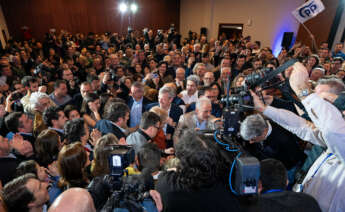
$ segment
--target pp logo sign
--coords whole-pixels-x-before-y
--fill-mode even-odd
[[[318,11],[317,8],[318,10],[318,6],[313,0],[311,3],[299,9],[299,15],[304,18],[309,17],[314,14],[314,13]]]
[[[292,13],[299,22],[303,23],[308,20],[314,17],[325,9],[324,5],[323,4],[320,0],[310,0],[292,12]]]

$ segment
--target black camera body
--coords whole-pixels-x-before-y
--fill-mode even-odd
[[[239,129],[240,113],[245,111],[254,109],[254,105],[252,97],[250,93],[250,89],[254,90],[258,86],[260,85],[262,90],[276,86],[280,85],[282,82],[277,77],[278,74],[284,71],[289,67],[293,65],[298,60],[292,59],[275,69],[264,68],[258,71],[254,72],[249,75],[245,77],[245,82],[244,86],[232,88],[230,89],[229,85],[231,80],[229,78],[228,82],[227,97],[220,99],[224,106],[223,113],[223,117],[224,129],[223,133],[227,135],[229,134],[233,135],[237,135]],[[231,90],[231,95],[229,94]]]
[[[107,147],[112,149],[112,153],[109,157],[109,164],[110,176],[118,177],[122,177],[124,173],[124,171],[130,164],[134,162],[135,156],[135,152],[132,146],[120,145],[112,145],[112,146]]]
[[[96,183],[89,188],[89,191],[92,195],[96,204],[97,211],[108,212],[112,211],[116,208],[126,209],[130,211],[143,211],[142,204],[144,200],[150,200],[149,190],[155,186],[150,171],[144,169],[140,175],[128,175],[128,172],[124,178],[124,175],[127,167],[134,162],[135,156],[135,152],[132,146],[120,145],[110,145],[105,147],[110,149],[109,162],[109,166],[110,174],[103,177]]]

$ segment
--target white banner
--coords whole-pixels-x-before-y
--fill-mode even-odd
[[[304,4],[292,12],[292,13],[295,17],[300,23],[303,23],[321,13],[325,8],[321,0],[310,0]]]

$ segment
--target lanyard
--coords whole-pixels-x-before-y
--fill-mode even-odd
[[[305,185],[309,183],[314,177],[321,167],[326,161],[326,160],[332,156],[333,154],[334,153],[329,153],[326,158],[323,159],[325,160],[323,160],[315,171],[314,173],[308,181],[307,179],[307,183],[306,181]],[[303,184],[299,184],[299,191],[302,192],[303,192],[304,188],[304,185]]]
[[[311,179],[314,177],[324,163],[325,162],[327,162],[325,161],[333,155],[333,153],[329,153],[327,156],[321,163],[315,171],[313,175],[312,174]]]
[[[263,192],[263,194],[271,193],[276,192],[283,192],[283,190],[281,189],[273,189]]]

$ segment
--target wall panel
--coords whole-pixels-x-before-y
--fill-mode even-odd
[[[136,0],[139,7],[138,12],[129,19],[128,15],[121,15],[117,9],[120,0],[0,0],[3,11],[8,27],[11,36],[17,38],[21,38],[22,34],[21,29],[22,26],[27,26],[31,29],[33,36],[42,39],[44,34],[51,28],[61,29],[65,29],[73,33],[80,32],[86,33],[90,31],[100,33],[108,31],[115,32],[126,32],[130,19],[131,25],[135,28],[143,28],[147,26],[156,29],[167,29],[171,23],[175,23],[176,28],[179,29],[179,20],[180,0]]]
[[[315,36],[316,42],[318,45],[322,42],[325,41],[327,42],[333,21],[335,16],[339,1],[337,0],[322,0],[323,3],[325,7],[325,10],[317,16],[315,18],[311,19],[304,23],[305,25],[313,34]],[[300,41],[305,44],[311,46],[311,42],[310,37],[308,33],[302,25],[300,25],[298,31],[297,38],[296,40]]]

